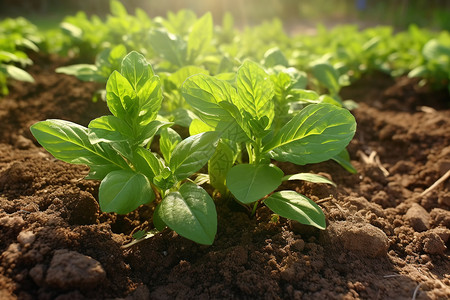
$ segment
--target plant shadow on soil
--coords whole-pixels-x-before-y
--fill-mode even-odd
[[[138,299],[215,299],[411,299],[417,287],[417,299],[445,299],[450,297],[449,254],[450,216],[450,184],[448,180],[424,196],[419,195],[450,169],[450,98],[448,93],[418,88],[415,80],[404,78],[394,80],[379,74],[369,75],[343,91],[343,99],[352,98],[361,105],[353,112],[358,122],[357,134],[347,149],[359,174],[350,174],[333,162],[302,166],[279,164],[286,174],[313,172],[329,177],[338,187],[294,181],[284,184],[282,188],[295,190],[318,202],[327,216],[328,228],[322,231],[282,218],[275,218],[267,208],[259,207],[254,218],[234,202],[218,201],[218,233],[213,246],[198,245],[167,230],[130,248],[121,248],[138,229],[152,228],[151,214],[154,207],[143,207],[125,216],[101,213],[97,202],[98,182],[83,180],[88,171],[86,167],[67,164],[56,160],[36,143],[28,129],[32,123],[49,118],[66,119],[85,125],[93,118],[107,113],[105,102],[92,103],[91,98],[98,85],[80,82],[74,78],[54,73],[54,68],[64,62],[54,59],[44,58],[29,70],[36,80],[36,85],[13,82],[10,95],[0,100],[0,249],[0,299],[96,299],[115,298]]]

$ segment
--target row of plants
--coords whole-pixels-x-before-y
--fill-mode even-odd
[[[11,18],[3,20],[0,24],[0,96],[8,95],[8,90],[7,79],[10,78],[21,81],[30,82],[34,82],[34,81],[30,74],[25,71],[24,68],[32,64],[32,60],[28,57],[27,52],[32,51],[38,52],[39,50],[38,46],[42,40],[38,32],[38,28],[24,18],[10,19]]]
[[[436,33],[412,27],[408,31],[394,35],[391,28],[381,27],[359,31],[353,26],[340,27],[329,31],[319,26],[317,35],[288,37],[279,20],[238,31],[235,27],[231,15],[226,15],[221,26],[215,26],[210,13],[199,17],[187,10],[152,19],[141,9],[131,16],[119,1],[111,0],[111,14],[104,20],[94,15],[89,17],[82,12],[64,19],[60,29],[41,34],[26,20],[10,20],[12,31],[16,31],[14,52],[23,47],[66,56],[75,56],[86,63],[61,67],[55,71],[76,76],[83,81],[95,81],[106,85],[93,98],[105,100],[111,114],[95,119],[86,127],[65,120],[46,120],[32,126],[31,131],[39,143],[56,158],[70,163],[89,165],[88,179],[100,180],[99,200],[102,211],[126,214],[141,206],[156,202],[152,220],[155,228],[147,237],[168,227],[185,237],[201,244],[212,244],[217,228],[216,201],[236,200],[253,215],[259,205],[265,205],[277,215],[322,229],[326,226],[325,216],[319,206],[305,196],[293,191],[278,191],[283,181],[296,180],[333,184],[330,180],[315,174],[285,174],[277,165],[279,161],[301,165],[316,163],[332,159],[351,172],[355,172],[346,149],[356,130],[355,120],[349,110],[356,106],[353,101],[340,99],[340,89],[367,72],[382,71],[396,76],[408,73],[433,81],[441,86],[448,84],[450,70],[449,59],[450,39],[448,33]],[[175,128],[187,127],[190,135],[184,136]],[[213,194],[206,192],[203,184],[209,184],[214,190]]]
[[[223,195],[217,199],[232,198],[248,208],[252,216],[260,202],[270,208],[275,214],[323,229],[326,225],[325,217],[320,207],[307,197],[294,191],[276,191],[284,180],[300,180],[333,184],[330,180],[315,174],[302,173],[285,175],[273,162],[289,162],[301,165],[320,162],[341,156],[356,131],[356,123],[351,113],[338,105],[317,101],[306,103],[304,109],[280,118],[287,110],[284,103],[278,102],[272,77],[257,63],[247,60],[239,67],[233,83],[210,75],[198,74],[189,77],[181,87],[182,96],[195,112],[196,117],[189,126],[190,136],[184,139],[174,130],[169,127],[173,124],[159,114],[163,100],[161,81],[143,55],[132,51],[122,59],[120,70],[112,73],[106,84],[106,102],[112,114],[92,120],[87,127],[63,120],[46,120],[32,125],[31,131],[39,143],[56,158],[70,163],[89,165],[90,172],[87,178],[101,180],[99,191],[100,206],[103,211],[125,214],[158,199],[152,220],[156,230],[160,231],[167,226],[182,236],[202,244],[212,244],[217,230],[217,216],[213,198],[200,185],[208,183]],[[208,174],[196,173],[207,163]],[[156,142],[160,151],[152,151],[151,144]],[[314,92],[304,90],[305,94],[318,95]],[[286,122],[278,121],[287,118]]]
[[[135,14],[129,14],[120,1],[110,0],[110,14],[103,19],[96,15],[88,16],[83,12],[65,18],[58,29],[39,33],[35,26],[23,19],[9,19],[2,22],[0,33],[0,51],[9,53],[0,57],[2,65],[25,67],[30,62],[22,50],[29,49],[53,53],[63,56],[78,56],[80,60],[92,63],[63,68],[58,71],[76,76],[83,80],[105,82],[112,71],[117,70],[123,57],[132,50],[142,53],[152,64],[161,76],[173,73],[184,67],[195,66],[212,75],[227,73],[233,74],[244,60],[248,58],[259,62],[268,69],[278,66],[300,70],[307,73],[309,86],[320,93],[329,93],[336,98],[340,89],[369,72],[380,71],[395,76],[407,75],[424,79],[421,84],[430,82],[437,88],[449,86],[450,62],[450,34],[446,31],[436,32],[412,26],[406,31],[395,33],[392,27],[382,26],[359,30],[356,25],[338,26],[330,30],[318,25],[317,34],[311,35],[300,34],[291,36],[284,30],[282,21],[278,19],[256,26],[237,29],[230,14],[225,15],[220,25],[214,25],[211,13],[198,18],[192,11],[182,10],[176,13],[169,12],[167,16],[151,18],[142,9],[136,9]],[[17,79],[21,77],[8,74]],[[3,81],[2,87],[7,88]]]

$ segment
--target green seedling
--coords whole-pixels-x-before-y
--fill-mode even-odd
[[[31,131],[39,143],[56,158],[69,163],[86,165],[90,167],[90,172],[87,178],[101,180],[99,191],[99,200],[102,211],[123,214],[129,213],[141,205],[149,204],[157,198],[161,199],[155,210],[153,221],[156,228],[160,230],[167,226],[186,238],[202,244],[212,244],[217,228],[217,218],[214,202],[207,192],[195,183],[189,181],[189,177],[203,167],[214,153],[218,140],[218,134],[214,132],[207,132],[189,137],[183,140],[168,128],[171,123],[157,119],[162,100],[162,91],[159,77],[155,75],[151,66],[140,53],[132,52],[122,60],[120,71],[113,71],[106,84],[106,99],[108,107],[112,114],[92,120],[87,128],[71,122],[62,120],[47,120],[31,125]],[[162,158],[149,150],[151,141],[161,131]]]
[[[194,120],[190,127],[191,134],[212,131],[217,132],[222,137],[217,149],[209,163],[209,173],[211,184],[226,195],[227,188],[241,204],[253,206],[253,213],[258,203],[262,202],[279,215],[323,229],[325,228],[325,217],[321,209],[312,201],[303,195],[293,191],[281,191],[273,193],[284,180],[300,180],[316,181],[325,179],[317,175],[303,175],[285,176],[282,170],[271,164],[271,160],[294,163],[300,165],[322,162],[338,155],[343,151],[354,135],[356,128],[355,120],[348,110],[326,103],[308,105],[278,129],[274,128],[276,114],[275,109],[274,86],[268,74],[257,64],[247,60],[237,72],[235,87],[227,82],[202,74],[192,76],[185,81],[182,90],[183,95],[198,115],[199,120]],[[242,158],[244,151],[248,158],[248,164]]]

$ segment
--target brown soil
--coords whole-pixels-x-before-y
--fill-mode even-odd
[[[217,203],[219,222],[216,240],[211,247],[198,245],[167,230],[130,248],[122,249],[122,245],[130,241],[132,232],[152,226],[149,208],[143,207],[126,216],[101,213],[97,203],[98,182],[81,179],[87,174],[87,167],[70,165],[56,160],[36,144],[28,129],[34,122],[49,118],[67,119],[86,125],[90,119],[106,113],[105,104],[89,101],[97,86],[53,73],[57,61],[44,59],[30,70],[37,84],[12,83],[10,95],[0,100],[0,299],[103,299],[108,298],[151,299],[413,299],[450,299],[450,270],[449,249],[450,223],[450,180],[445,181],[425,195],[420,195],[450,169],[450,98],[448,93],[418,89],[415,81],[402,78],[396,81],[379,75],[368,76],[343,92],[344,98],[352,98],[361,104],[354,112],[358,123],[357,134],[348,149],[359,174],[349,174],[333,162],[301,167],[288,164],[279,164],[288,173],[310,171],[327,176],[337,183],[337,189],[326,185],[295,182],[285,186],[303,193],[319,203],[327,215],[328,229],[321,231],[281,218],[275,219],[267,208],[261,207],[254,218],[234,203]]]

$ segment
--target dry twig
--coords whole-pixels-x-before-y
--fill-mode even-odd
[[[428,188],[420,194],[421,197],[425,196],[427,194],[450,177],[450,170],[447,171],[447,172],[434,183]]]
[[[389,176],[389,172],[381,163],[379,156],[378,156],[376,151],[372,151],[368,157],[364,152],[360,151],[358,151],[357,153],[365,164],[377,166],[382,172],[385,177]]]

